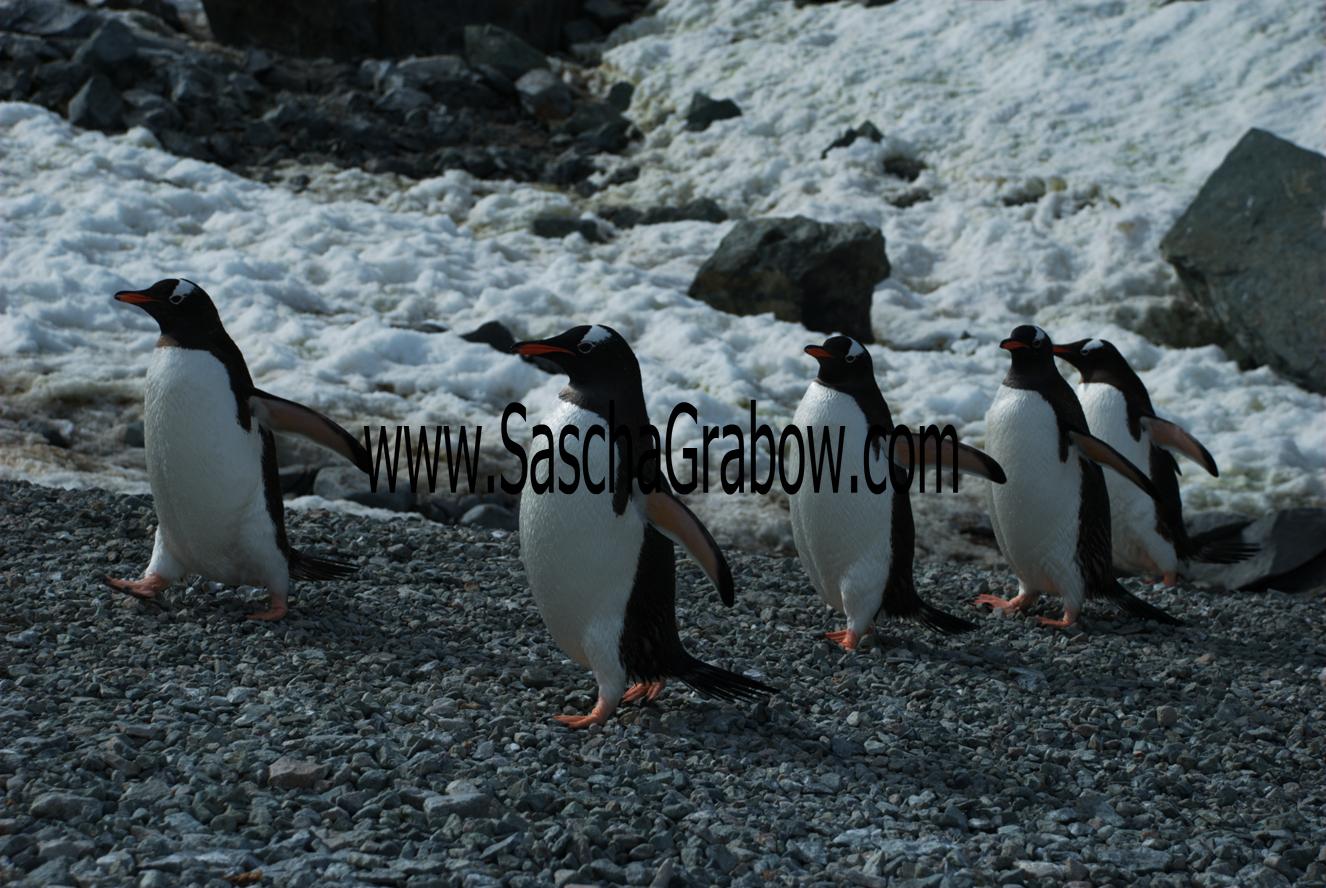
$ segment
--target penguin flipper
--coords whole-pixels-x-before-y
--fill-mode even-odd
[[[675,676],[701,695],[726,701],[755,700],[778,693],[775,688],[741,674],[706,663],[689,654],[684,654],[685,660],[676,669]]]
[[[274,431],[299,434],[322,446],[340,454],[366,473],[370,473],[371,461],[366,448],[347,431],[329,418],[305,406],[254,388],[249,398],[250,411],[261,424]]]
[[[310,580],[329,580],[343,578],[358,571],[358,566],[310,555],[291,548],[288,556],[289,570],[291,579]]]
[[[718,591],[724,604],[730,606],[735,602],[734,581],[730,567],[714,539],[702,522],[670,491],[656,490],[645,497],[645,517],[650,525],[677,544],[683,546],[692,558],[699,564]]]
[[[1001,484],[1007,481],[1006,475],[1001,465],[993,458],[981,450],[945,437],[922,434],[919,439],[921,452],[918,469],[923,470],[927,466],[933,465],[942,468],[956,465],[958,473],[973,475]],[[904,470],[910,469],[915,460],[911,455],[913,451],[909,448],[894,447],[890,460]]]
[[[1069,429],[1067,433],[1070,440],[1082,456],[1100,465],[1111,469],[1133,483],[1154,500],[1159,500],[1159,494],[1151,480],[1134,464],[1107,443],[1087,433]]]
[[[1182,621],[1172,616],[1165,611],[1135,596],[1116,581],[1112,581],[1105,584],[1100,596],[1112,601],[1129,614],[1169,625],[1183,625]]]
[[[1210,452],[1194,437],[1179,425],[1156,417],[1143,417],[1141,421],[1143,428],[1149,432],[1153,443],[1183,455],[1197,463],[1213,477],[1219,477],[1218,469]]]

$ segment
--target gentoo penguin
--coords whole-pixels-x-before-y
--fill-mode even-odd
[[[1064,628],[1077,621],[1086,597],[1108,597],[1129,613],[1172,624],[1180,621],[1131,594],[1118,583],[1111,572],[1110,504],[1101,466],[1108,466],[1154,498],[1156,489],[1141,471],[1109,445],[1090,435],[1080,403],[1055,366],[1051,339],[1039,326],[1021,325],[1000,346],[1011,352],[1011,366],[986,416],[988,452],[1006,468],[1009,482],[990,489],[990,513],[997,542],[1019,578],[1019,594],[1011,600],[981,594],[975,602],[1018,613],[1035,603],[1041,592],[1055,592],[1065,601],[1063,619],[1039,618],[1042,624]]]
[[[773,689],[748,677],[704,663],[685,651],[676,623],[674,541],[682,544],[714,583],[725,605],[734,601],[733,578],[727,562],[706,528],[667,488],[655,449],[638,475],[633,468],[651,448],[640,369],[632,350],[620,334],[605,326],[577,326],[551,339],[517,343],[516,353],[548,359],[570,378],[552,415],[543,422],[559,442],[574,429],[583,449],[583,482],[570,486],[564,461],[556,478],[569,484],[540,493],[527,484],[520,503],[520,551],[533,595],[552,637],[573,660],[592,669],[598,685],[598,699],[588,716],[558,715],[556,720],[574,729],[605,722],[622,700],[655,699],[673,676],[703,694],[729,700],[769,695]],[[613,436],[614,427],[630,433]],[[609,437],[615,450],[610,462]]]
[[[847,616],[847,628],[826,635],[851,652],[880,616],[908,617],[941,632],[960,633],[976,626],[927,604],[918,597],[913,578],[915,532],[906,475],[900,474],[896,483],[888,461],[889,434],[894,428],[889,408],[876,382],[870,353],[857,341],[845,336],[832,336],[821,345],[807,345],[804,351],[818,361],[818,372],[796,410],[793,426],[836,442],[840,428],[843,434],[840,489],[803,483],[789,498],[794,542],[804,568],[825,604]],[[959,444],[959,467],[1001,484],[1005,479],[1000,465],[979,450]],[[865,484],[867,438],[873,426],[877,431],[872,441],[870,478],[885,484],[881,493],[871,492]],[[905,468],[911,454],[901,442],[892,458]],[[943,439],[945,465],[952,456],[952,440]]]
[[[151,560],[141,580],[106,579],[112,587],[149,600],[185,575],[195,574],[226,584],[263,586],[271,596],[267,609],[248,615],[251,620],[277,620],[286,614],[290,579],[322,580],[342,577],[354,571],[353,566],[304,554],[290,546],[285,530],[273,431],[298,433],[341,454],[366,472],[370,469],[368,452],[347,431],[316,411],[255,388],[240,350],[226,332],[212,300],[201,287],[184,279],[165,279],[142,291],[121,291],[113,298],[144,309],[162,330],[146,376],[144,428],[146,464],[158,522]]]
[[[1219,471],[1209,451],[1181,426],[1157,417],[1144,384],[1114,345],[1101,339],[1086,339],[1054,347],[1054,354],[1074,366],[1082,374],[1078,393],[1090,430],[1140,468],[1145,469],[1159,496],[1154,500],[1113,474],[1106,475],[1111,511],[1113,564],[1120,569],[1162,576],[1166,585],[1175,585],[1180,562],[1193,561],[1229,564],[1247,559],[1259,548],[1232,538],[1195,543],[1185,530],[1178,481],[1179,468],[1171,450],[1186,456],[1216,478]]]

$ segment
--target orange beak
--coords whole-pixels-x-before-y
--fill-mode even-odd
[[[1010,351],[1028,348],[1027,344],[1018,340],[1010,339],[1005,339],[1000,343],[1000,347]]]
[[[540,342],[523,342],[518,344],[514,347],[514,351],[518,354],[526,356],[535,356],[556,353],[575,354],[571,350],[563,347],[551,345]]]
[[[809,345],[804,348],[805,353],[817,359],[831,358],[835,357],[832,353],[822,347],[813,345]]]
[[[139,305],[152,303],[156,301],[154,298],[143,293],[134,291],[122,291],[114,294],[114,299],[125,303]]]

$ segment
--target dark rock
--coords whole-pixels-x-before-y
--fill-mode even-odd
[[[632,125],[620,112],[605,102],[590,101],[577,104],[573,115],[561,124],[560,131],[574,137],[577,143],[591,153],[609,152],[614,153],[622,150],[629,143]]]
[[[900,155],[895,155],[885,159],[883,167],[886,174],[909,181],[915,181],[924,170],[928,168],[926,164],[920,160]]]
[[[239,46],[257,46],[294,55],[345,58],[375,56],[380,45],[378,25],[379,3],[374,0],[288,0],[277,6],[263,0],[202,0],[211,31],[219,42]]]
[[[603,238],[596,223],[593,220],[546,216],[536,218],[531,225],[530,232],[539,237],[552,238],[561,238],[578,233],[591,242],[602,242]]]
[[[635,90],[634,84],[626,81],[620,81],[613,84],[608,93],[606,100],[608,105],[624,115],[629,109]]]
[[[610,31],[621,25],[630,21],[633,16],[632,12],[615,0],[585,0],[582,11],[606,31]]]
[[[137,51],[137,39],[130,28],[117,19],[109,19],[76,50],[73,58],[76,62],[108,72],[114,72],[117,68],[133,59]]]
[[[124,104],[119,94],[104,75],[97,74],[87,80],[83,86],[70,101],[68,109],[68,120],[76,126],[110,132],[122,130],[124,122]]]
[[[602,40],[604,35],[601,30],[592,20],[585,18],[571,20],[563,28],[562,36],[565,44],[571,47],[583,44],[590,44]]]
[[[71,99],[88,80],[95,73],[86,66],[76,62],[60,60],[47,63],[37,69],[34,82],[39,92],[33,99],[39,102],[47,101],[57,103],[64,103]]]
[[[124,446],[132,448],[141,448],[145,446],[144,425],[142,421],[131,421],[125,427],[122,437],[122,442]]]
[[[65,0],[10,0],[0,4],[0,30],[53,38],[82,38],[90,36],[97,28],[101,18],[86,9]]]
[[[481,504],[470,509],[460,519],[460,524],[508,531],[516,531],[518,522],[516,514],[510,510],[493,504]]]
[[[542,174],[543,179],[553,184],[565,186],[574,184],[582,181],[595,172],[595,167],[591,157],[573,148],[565,151],[560,155],[547,163]]]
[[[181,32],[185,30],[184,24],[174,5],[167,0],[105,0],[102,5],[107,8],[118,10],[127,10],[145,13],[161,21],[175,31]]]
[[[469,25],[464,32],[465,59],[474,67],[494,70],[507,80],[513,83],[530,70],[547,67],[547,60],[543,54],[512,33],[494,25]]]
[[[893,206],[900,209],[905,209],[920,203],[927,202],[932,199],[932,194],[927,190],[923,188],[915,188],[902,193],[893,197],[888,198],[888,202]]]
[[[484,84],[479,76],[458,55],[437,55],[404,60],[390,71],[384,80],[387,85],[403,85],[426,92],[436,100],[453,107],[490,108],[498,101],[498,97]]]
[[[66,792],[52,791],[38,796],[30,805],[29,812],[32,816],[61,820],[75,820],[94,817],[101,811],[102,804],[94,799]]]
[[[476,329],[460,335],[463,340],[471,342],[486,344],[503,353],[511,353],[517,340],[507,327],[499,321],[488,321]]]
[[[881,232],[862,223],[828,224],[802,217],[747,220],[737,223],[699,270],[688,294],[721,310],[737,314],[772,312],[780,319],[801,323],[811,330],[844,333],[866,342],[873,341],[870,323],[870,307],[875,286],[891,273]]]
[[[525,73],[515,83],[516,90],[520,97],[521,103],[525,110],[537,118],[544,121],[565,119],[572,114],[574,97],[569,86],[550,70],[545,68],[538,68]]]
[[[713,223],[721,223],[729,218],[726,212],[711,198],[700,198],[680,206],[652,207],[643,211],[627,206],[606,207],[600,214],[603,218],[622,228],[687,221],[699,221]]]
[[[737,104],[730,99],[715,100],[703,93],[695,92],[686,114],[686,129],[697,132],[706,131],[713,122],[741,116],[742,112]]]
[[[1213,538],[1236,536],[1241,542],[1259,545],[1260,550],[1247,560],[1230,566],[1191,562],[1185,572],[1194,578],[1223,588],[1260,590],[1270,588],[1285,591],[1297,591],[1319,586],[1319,562],[1326,551],[1326,509],[1298,508],[1280,511],[1251,522],[1237,520],[1227,526],[1210,519],[1190,521],[1194,539],[1200,542]],[[1209,522],[1216,526],[1207,528]]]
[[[286,789],[312,789],[325,774],[326,766],[313,762],[295,759],[284,755],[272,763],[268,769],[268,785]]]
[[[883,135],[871,121],[865,121],[857,127],[847,129],[822,152],[822,159],[826,158],[830,152],[836,149],[849,146],[859,138],[866,138],[875,143],[882,141]]]
[[[432,100],[427,93],[407,86],[400,86],[390,90],[378,100],[377,105],[381,109],[402,114],[418,109],[427,108],[432,104]]]
[[[1221,344],[1247,366],[1265,364],[1312,391],[1326,392],[1326,229],[1321,222],[1326,201],[1326,157],[1254,128],[1243,137],[1203,185],[1196,198],[1161,241],[1161,253],[1174,267],[1187,292],[1222,326],[1226,337]]]
[[[395,492],[389,489],[385,467],[378,478],[378,487],[376,491],[371,489],[370,478],[353,466],[334,466],[320,469],[314,482],[313,493],[327,499],[344,499],[374,508],[400,512],[413,512],[416,506],[416,496],[410,489],[409,480],[404,471],[404,459],[399,462],[401,471],[398,477]],[[388,426],[388,443],[394,452],[394,429]],[[375,437],[373,456],[376,456],[377,441]]]

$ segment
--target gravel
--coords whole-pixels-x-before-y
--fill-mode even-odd
[[[724,610],[691,564],[681,569],[680,622],[693,652],[750,672],[784,689],[769,704],[718,706],[672,686],[655,706],[625,706],[607,726],[573,733],[550,722],[553,713],[588,711],[594,682],[553,647],[526,590],[514,533],[405,520],[387,523],[335,513],[291,513],[294,543],[363,565],[357,579],[296,587],[290,617],[274,625],[243,621],[265,593],[196,583],[167,592],[160,606],[135,602],[102,586],[101,574],[137,575],[148,558],[154,518],[148,498],[0,483],[0,785],[0,883],[101,885],[629,885],[902,884],[1290,885],[1326,882],[1322,599],[1319,594],[1215,595],[1192,586],[1145,591],[1148,598],[1188,621],[1179,629],[1146,625],[1091,607],[1086,631],[1042,631],[1024,619],[981,616],[978,631],[952,639],[900,624],[848,656],[817,637],[837,623],[814,599],[796,559],[729,552],[740,587],[736,609]],[[932,602],[969,616],[978,590],[1009,588],[1009,574],[962,563],[919,562],[917,583]]]

